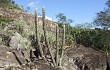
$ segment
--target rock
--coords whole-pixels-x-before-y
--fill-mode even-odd
[[[110,56],[107,56],[107,69],[105,70],[110,70]]]
[[[30,61],[29,51],[26,51],[26,48],[27,50],[30,46],[30,43],[27,39],[22,37],[19,33],[16,32],[14,35],[15,36],[12,36],[9,44],[11,48],[11,49],[16,50],[20,50],[21,52],[21,56],[23,56],[23,57],[27,62]]]
[[[17,67],[15,66],[9,66],[8,65],[7,70],[63,70],[59,68],[55,68],[49,65],[37,62],[35,63],[24,64],[22,65]]]
[[[4,45],[9,46],[10,37],[9,36],[4,34],[5,33],[0,33],[0,45]]]
[[[2,38],[0,36],[0,46],[2,43]]]
[[[12,36],[9,44],[12,49],[23,50],[27,49],[29,47],[30,43],[27,39],[22,37],[19,33],[15,32],[14,36]]]
[[[1,68],[3,68],[9,66],[15,66],[19,65],[19,64],[14,55],[11,51],[10,53],[10,48],[6,46],[0,45],[0,69],[1,70]],[[25,62],[25,61],[24,57],[20,56],[20,52],[16,52],[17,57],[19,57],[19,59],[23,62],[21,63]]]
[[[19,33],[16,32],[14,36],[12,36],[9,44],[12,49],[17,49],[18,48],[20,44],[20,39],[21,41],[22,37]]]
[[[69,51],[65,54],[67,54],[68,58],[72,60],[71,62],[75,64],[80,70],[106,70],[107,66],[106,56],[105,53],[95,50],[91,48],[88,48],[83,46],[79,46],[79,47],[68,50]]]
[[[74,64],[76,63],[74,63],[72,58],[70,58],[66,55],[64,55],[64,57],[62,61],[62,65],[63,64],[61,68],[63,70],[78,70],[78,69],[77,65]]]

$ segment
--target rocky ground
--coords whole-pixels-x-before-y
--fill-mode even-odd
[[[64,67],[68,68],[66,69],[64,70],[110,70],[110,61],[109,56],[106,56],[106,54],[104,52],[95,50],[91,48],[83,47],[85,46],[80,45],[79,47],[73,48],[68,49],[65,53],[64,62],[63,61]]]
[[[45,64],[43,60],[41,60],[33,62],[27,62],[25,57],[24,57],[20,51],[13,50],[13,52],[9,47],[2,45],[0,45],[0,70],[61,70],[57,68],[55,68],[46,63]],[[26,53],[25,53],[25,54],[29,55]]]
[[[20,51],[12,51],[9,47],[2,45],[0,45],[0,70],[15,70],[19,69],[20,70],[110,70],[110,61],[109,56],[106,56],[103,52],[95,50],[94,49],[85,47],[81,45],[81,46],[74,48],[69,48],[65,50],[65,52],[64,57],[62,62],[62,66],[58,68],[55,68],[50,65],[49,64],[44,62],[42,59],[38,61],[39,60],[37,60],[33,62],[27,62],[25,57],[24,57]],[[26,54],[28,55],[29,54],[25,53]]]

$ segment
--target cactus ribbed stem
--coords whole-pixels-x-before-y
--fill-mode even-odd
[[[37,12],[38,13],[36,8],[35,13],[35,26],[36,38],[36,42],[38,43],[38,47],[40,51],[41,56],[46,63],[47,61],[45,57],[44,57],[42,48],[40,42],[40,38],[38,32],[38,28],[37,30],[38,26],[38,17],[36,16],[38,16]]]
[[[58,24],[56,24],[56,66],[58,66],[59,60],[58,61],[59,57],[59,53],[58,40]]]
[[[46,32],[46,28],[45,17],[45,8],[42,8],[42,13],[43,17],[42,18],[43,24],[43,28],[44,34],[45,42],[49,50],[50,55],[52,59],[53,64],[56,68],[56,66],[55,60],[52,54],[50,46],[48,40]]]
[[[63,30],[62,41],[61,52],[60,57],[61,55],[60,60],[59,66],[62,66],[61,62],[62,62],[64,50],[65,42],[65,25],[63,25]]]

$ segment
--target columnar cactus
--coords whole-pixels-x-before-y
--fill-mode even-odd
[[[65,25],[63,25],[63,30],[62,41],[61,52],[60,57],[60,61],[59,66],[62,66],[61,61],[62,63],[64,49],[65,43]]]
[[[40,38],[38,32],[38,28],[37,30],[38,26],[38,16],[37,18],[38,14],[37,15],[38,12],[36,8],[35,13],[35,29],[36,37],[36,41],[38,45],[38,47],[40,51],[41,57],[45,60],[43,61],[47,62],[46,58],[44,57],[42,48],[40,42]]]
[[[48,40],[46,32],[46,28],[45,17],[45,8],[42,8],[42,16],[43,14],[42,18],[43,24],[43,28],[44,34],[45,42],[49,50],[50,55],[52,59],[52,61],[55,67],[56,65],[55,60],[52,54],[52,53]]]
[[[56,24],[56,66],[58,66],[59,60],[59,53],[58,40],[58,24]]]

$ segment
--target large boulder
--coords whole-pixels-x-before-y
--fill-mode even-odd
[[[39,60],[38,62],[25,64],[20,66],[9,66],[6,68],[4,69],[11,70],[61,70],[63,69],[53,67],[47,64],[43,63],[42,64]]]
[[[47,63],[46,63],[42,60],[37,61],[33,62],[28,62],[27,64],[26,58],[25,60],[24,55],[23,57],[20,51],[13,50],[13,52],[11,51],[10,53],[10,48],[9,47],[0,45],[0,70],[62,70],[59,68],[55,68],[50,65]],[[22,63],[21,65],[19,64]],[[28,53],[27,55],[29,55]]]
[[[16,49],[19,47],[20,41],[22,38],[22,36],[18,33],[16,32],[14,36],[12,36],[9,44],[11,48]]]
[[[70,61],[73,65],[74,63],[73,68],[74,66],[75,65],[79,68],[77,69],[71,69],[74,70],[107,70],[108,65],[107,64],[106,54],[104,52],[95,50],[91,48],[83,47],[85,46],[79,45],[81,46],[71,49],[67,50],[66,55],[69,57],[67,58],[72,60]],[[71,65],[69,64],[65,63],[68,65]]]
[[[23,38],[19,33],[15,32],[14,36],[12,36],[9,44],[12,49],[23,50],[27,49],[27,47],[28,49],[30,45],[30,41],[29,41],[25,38]]]

